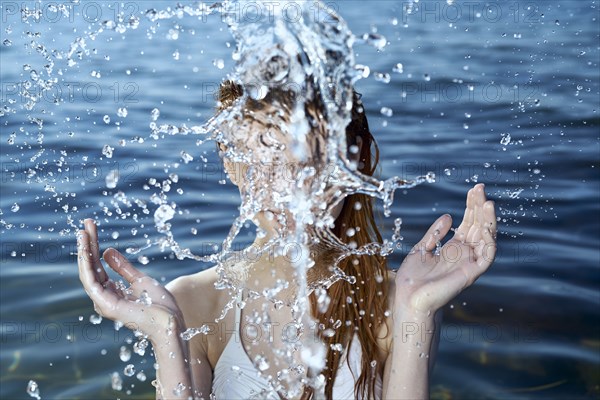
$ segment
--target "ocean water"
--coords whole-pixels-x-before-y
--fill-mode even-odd
[[[343,17],[359,40],[355,45],[357,62],[369,67],[370,75],[357,83],[381,152],[380,177],[421,175],[435,171],[438,181],[396,194],[391,218],[381,218],[382,232],[391,236],[394,217],[403,218],[403,249],[389,259],[390,268],[397,268],[406,252],[438,215],[448,212],[457,220],[461,219],[466,191],[476,182],[485,182],[487,195],[496,202],[499,219],[498,256],[493,268],[446,307],[439,354],[431,382],[433,398],[522,399],[536,398],[579,399],[600,397],[599,153],[599,1],[410,2],[352,1],[326,2]],[[172,230],[179,243],[205,255],[224,239],[240,204],[237,189],[227,182],[213,144],[196,146],[196,135],[166,135],[155,140],[150,134],[150,123],[193,126],[201,124],[214,113],[214,95],[220,81],[232,70],[234,43],[219,15],[191,16],[171,2],[1,2],[0,57],[2,108],[0,118],[1,188],[0,399],[27,399],[27,382],[36,381],[45,399],[131,399],[152,397],[153,360],[149,353],[121,361],[120,348],[132,349],[133,333],[115,329],[111,321],[94,322],[92,305],[78,281],[74,232],[84,218],[95,217],[100,223],[101,246],[121,249],[142,248],[159,237],[154,225],[152,196],[160,193],[172,173],[168,198],[178,204]],[[165,282],[210,266],[189,260],[178,260],[169,252],[153,246],[129,256],[146,272]],[[253,12],[269,12],[250,1],[239,9],[239,18],[250,18]],[[63,56],[80,37],[86,44],[75,49],[73,66]],[[253,240],[250,226],[235,243],[241,247]],[[149,8],[175,16],[151,21]],[[114,371],[123,379],[121,391],[110,387]],[[57,78],[51,89],[40,91],[39,81]],[[124,367],[133,363],[135,376],[125,376]],[[106,177],[120,175],[115,188]],[[23,92],[40,97],[33,105]],[[200,3],[181,3],[195,9]]]

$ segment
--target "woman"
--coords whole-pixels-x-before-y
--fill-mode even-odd
[[[294,326],[288,307],[265,306],[264,300],[246,295],[288,281],[275,296],[278,304],[289,305],[294,295],[294,269],[286,257],[261,256],[245,263],[245,298],[239,298],[234,312],[229,312],[219,324],[215,322],[231,298],[227,290],[217,290],[214,285],[218,278],[215,268],[175,279],[165,287],[135,268],[115,249],[107,249],[102,256],[108,265],[132,285],[126,294],[108,277],[100,261],[97,232],[94,220],[87,219],[78,239],[80,278],[98,313],[144,333],[152,343],[157,362],[157,398],[168,399],[208,398],[213,392],[217,399],[248,398],[288,398],[285,376],[305,375],[305,369],[291,371],[268,360],[278,360],[290,339],[289,326]],[[451,239],[440,248],[440,242],[450,230],[453,219],[447,214],[438,218],[406,258],[397,273],[387,270],[384,258],[376,256],[346,257],[339,266],[347,276],[357,277],[355,285],[341,279],[326,289],[331,303],[323,308],[315,293],[311,294],[312,315],[319,323],[319,336],[328,348],[324,371],[326,399],[373,398],[428,398],[428,375],[434,359],[440,322],[438,311],[461,291],[473,283],[491,264],[495,255],[496,220],[493,201],[486,201],[483,184],[478,184],[469,191],[463,220]],[[370,198],[361,194],[352,194],[336,209],[334,234],[344,242],[354,241],[358,245],[381,240],[373,215]],[[346,129],[348,147],[357,146],[359,150],[355,160],[363,174],[372,175],[378,162],[378,152],[359,99],[355,96],[351,122]],[[328,249],[313,248],[316,264],[307,278],[310,283],[328,271],[333,259]],[[255,221],[266,234],[256,238],[254,245],[259,248],[277,232],[277,219],[259,213]],[[227,82],[221,88],[220,107],[228,107],[243,93],[240,86]],[[186,341],[179,335],[188,328],[203,326],[209,331]],[[234,184],[240,184],[234,164],[225,159],[224,166]],[[268,307],[268,331],[256,319]],[[307,386],[298,398],[312,398],[314,394]]]

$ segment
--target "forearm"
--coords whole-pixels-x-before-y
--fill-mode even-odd
[[[151,339],[156,360],[157,367],[156,374],[156,398],[161,400],[182,399],[193,399],[193,389],[189,359],[188,342],[182,340],[179,335],[180,329],[173,329],[159,339]]]
[[[429,399],[429,372],[430,368],[429,361],[434,341],[434,334],[436,329],[434,316],[431,312],[429,315],[411,310],[398,310],[394,318],[392,349],[385,366],[383,394],[384,399]]]

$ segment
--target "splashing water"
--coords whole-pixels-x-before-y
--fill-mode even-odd
[[[354,82],[370,74],[369,66],[356,65],[352,45],[359,40],[382,50],[387,44],[385,37],[372,33],[356,38],[339,16],[329,9],[322,13],[313,13],[314,3],[304,2],[300,19],[289,19],[284,14],[286,2],[279,3],[271,13],[240,20],[235,16],[240,2],[230,1],[216,7],[179,5],[166,11],[148,10],[145,17],[152,22],[186,15],[199,17],[219,12],[236,40],[237,47],[232,57],[237,63],[230,79],[243,88],[243,94],[232,106],[222,110],[202,126],[176,126],[160,122],[161,111],[154,107],[150,113],[149,138],[157,140],[163,135],[197,135],[199,144],[209,141],[217,141],[227,146],[224,157],[234,163],[247,166],[247,173],[238,178],[242,201],[240,212],[223,243],[221,250],[207,256],[198,255],[190,248],[181,248],[172,231],[172,221],[178,211],[177,203],[167,197],[171,184],[178,181],[172,174],[162,182],[148,182],[162,192],[150,198],[150,207],[146,199],[131,199],[122,191],[115,195],[114,204],[137,204],[145,214],[153,214],[155,227],[161,238],[139,248],[126,249],[129,254],[136,254],[152,246],[169,249],[180,259],[186,258],[215,263],[220,277],[216,287],[237,293],[244,289],[244,282],[233,275],[228,267],[233,242],[246,222],[254,220],[261,211],[277,215],[282,228],[258,252],[268,251],[281,255],[289,243],[299,246],[301,257],[293,261],[298,285],[293,318],[304,326],[314,325],[307,308],[309,290],[328,286],[340,279],[353,283],[357,278],[348,276],[336,266],[348,255],[389,255],[401,239],[398,221],[392,239],[355,248],[341,242],[331,231],[334,219],[330,212],[349,194],[362,193],[382,200],[385,215],[389,216],[395,190],[434,181],[435,176],[430,174],[410,180],[393,177],[383,181],[360,173],[346,155],[345,129],[350,121]],[[81,60],[96,54],[89,44],[104,32],[114,31],[121,34],[140,25],[138,17],[125,18],[120,17],[100,23],[98,29],[77,38],[65,52],[48,50],[32,32],[30,46],[48,62],[44,71],[28,68],[30,80],[21,93],[27,100],[24,108],[34,111],[41,97],[29,88],[36,86],[42,93],[50,91],[58,82],[57,75],[76,67]],[[310,286],[306,282],[307,271],[314,265],[309,248],[315,241],[333,248],[339,256],[334,260],[331,276]],[[323,365],[324,350],[320,343],[302,343],[302,360],[309,368],[314,379],[307,382],[318,390],[322,389],[319,373]],[[107,189],[116,189],[124,177],[115,169],[103,177]],[[44,140],[42,118],[30,117],[31,123],[38,127],[37,143],[41,146]],[[119,149],[105,143],[98,155],[111,159]],[[290,396],[298,394],[303,385],[299,382],[288,382],[287,389]],[[207,330],[200,327],[186,331],[182,337],[188,339]],[[182,150],[178,156],[185,164],[194,161],[194,156]],[[120,374],[114,373],[112,385],[118,391],[122,385]],[[111,115],[101,114],[99,125],[112,125]],[[282,355],[282,362],[293,364],[291,348]],[[128,116],[127,107],[118,107],[115,114],[122,119]],[[69,207],[65,204],[68,224],[77,229]],[[325,292],[319,292],[319,302],[323,308],[329,301]],[[281,288],[271,288],[260,295],[269,298]],[[389,81],[389,74],[376,73],[377,80]],[[177,40],[179,32],[170,30],[168,39]],[[52,185],[45,184],[54,197],[60,197]],[[103,75],[94,69],[90,75],[99,80]],[[392,109],[382,109],[382,114],[392,117]],[[233,306],[233,297],[220,318]],[[224,66],[219,58],[214,64],[221,70]],[[131,376],[136,372],[131,368],[124,375]],[[56,70],[58,61],[67,65]],[[44,152],[42,147],[33,161]],[[13,111],[8,106],[1,113]],[[142,300],[148,304],[152,301],[146,297]]]
[[[205,128],[211,137],[227,146],[225,157],[235,163],[245,164],[249,173],[237,178],[242,198],[240,213],[225,241],[218,261],[223,260],[244,223],[255,219],[259,212],[272,212],[279,216],[282,227],[266,246],[278,253],[289,243],[300,244],[302,257],[294,263],[299,286],[297,294],[297,320],[312,322],[307,309],[307,271],[314,263],[308,255],[311,243],[316,240],[339,248],[342,255],[332,268],[333,274],[325,284],[327,286],[339,279],[353,280],[336,267],[338,262],[350,254],[388,254],[393,245],[372,243],[357,249],[352,249],[338,240],[329,229],[333,225],[332,208],[350,193],[363,193],[383,200],[385,214],[389,215],[394,191],[398,188],[408,188],[425,181],[432,181],[434,176],[420,177],[413,181],[406,181],[396,177],[383,181],[361,174],[346,156],[345,128],[349,124],[353,98],[353,83],[363,75],[355,66],[352,48],[355,39],[343,20],[330,10],[326,13],[333,21],[314,19],[308,3],[304,4],[302,18],[292,21],[283,14],[285,4],[275,8],[273,15],[264,15],[238,22],[235,17],[236,2],[225,3],[223,14],[238,45],[233,58],[238,60],[232,80],[241,86],[243,94],[232,106],[223,110],[208,122]],[[323,349],[317,345],[303,342],[302,354],[304,362],[317,373],[322,367]],[[233,282],[221,262],[218,267],[224,288]],[[365,40],[385,45],[385,38],[368,36]],[[268,186],[255,177],[262,176],[266,169]],[[301,388],[292,386],[288,393],[295,396]],[[318,389],[318,379],[309,383]]]
[[[30,396],[39,400],[41,399],[39,387],[36,381],[30,380],[28,383],[27,388],[27,392]]]

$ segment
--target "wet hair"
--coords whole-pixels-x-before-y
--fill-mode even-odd
[[[376,377],[383,372],[383,366],[378,361],[379,347],[377,341],[382,325],[386,323],[385,312],[387,308],[388,289],[387,270],[385,259],[377,255],[350,256],[342,260],[339,267],[345,274],[356,278],[356,283],[352,284],[344,280],[339,280],[327,289],[331,301],[325,312],[319,312],[317,298],[314,292],[310,295],[311,313],[319,322],[321,338],[327,349],[325,368],[322,372],[325,378],[325,394],[327,399],[333,399],[333,388],[342,357],[343,351],[335,350],[338,343],[347,350],[356,333],[362,351],[361,372],[354,386],[355,397],[374,398]],[[332,231],[344,243],[354,242],[358,247],[373,242],[382,242],[382,238],[375,221],[371,197],[364,194],[356,193],[346,197]],[[346,128],[346,139],[348,147],[358,144],[359,136],[362,143],[360,148],[358,170],[365,175],[372,176],[377,168],[379,153],[377,145],[370,131],[364,109],[359,95],[354,91],[351,121]],[[236,99],[243,95],[243,87],[231,81],[225,81],[221,86],[219,93],[219,110],[231,106]],[[310,104],[306,106],[307,118],[320,119],[320,109],[318,105]],[[324,265],[332,261],[332,257],[315,257],[315,262],[327,272],[329,265]],[[307,386],[301,399],[313,399],[313,390]],[[324,330],[333,330],[333,336],[323,334]],[[347,353],[349,365],[351,355]]]

